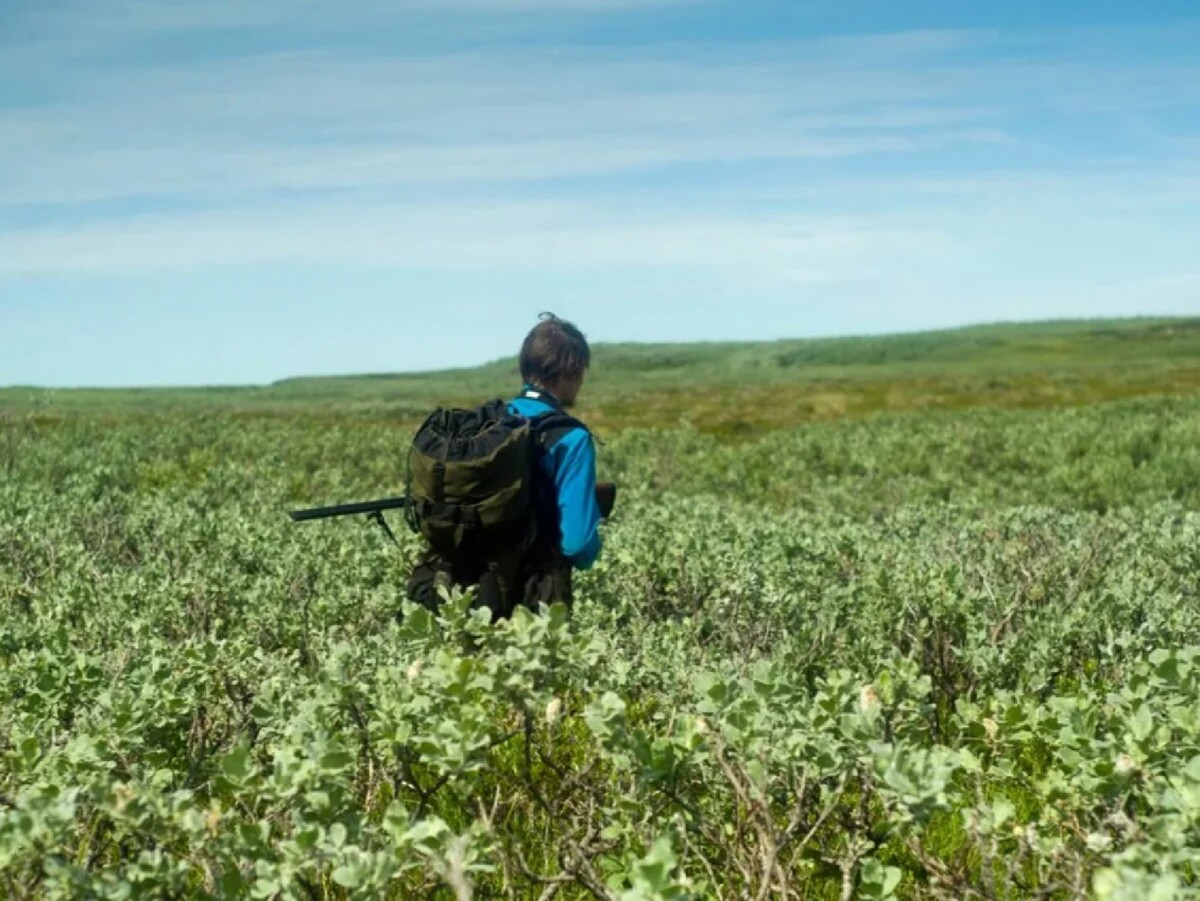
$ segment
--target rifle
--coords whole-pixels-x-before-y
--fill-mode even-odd
[[[410,499],[406,496],[291,511],[289,515],[292,521],[297,522],[308,521],[367,513],[369,519],[378,523],[395,544],[399,545],[398,540],[383,516],[383,511],[404,508],[410,506]],[[595,494],[602,518],[608,520],[615,506],[618,486],[614,483],[596,483]]]
[[[384,510],[405,508],[409,505],[409,497],[395,497],[369,501],[291,511],[289,515],[292,521],[299,522],[366,513],[369,519],[378,523],[394,543],[399,545],[398,540],[383,516]]]

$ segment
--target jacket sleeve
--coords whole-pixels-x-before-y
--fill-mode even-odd
[[[577,429],[564,436],[552,449],[555,466],[554,478],[556,483],[562,554],[578,569],[589,569],[601,553],[601,541],[599,526],[601,515],[595,496],[596,476],[596,460],[594,444],[590,435],[585,429]]]

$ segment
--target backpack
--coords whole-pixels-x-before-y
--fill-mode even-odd
[[[476,409],[439,408],[433,412],[416,432],[408,453],[406,484],[408,498],[407,517],[410,528],[425,538],[434,556],[459,584],[479,584],[478,602],[506,616],[518,601],[523,573],[532,558],[552,553],[557,547],[557,521],[540,511],[537,464],[541,453],[568,432],[583,425],[557,408],[531,419],[510,413],[504,400],[495,399]]]

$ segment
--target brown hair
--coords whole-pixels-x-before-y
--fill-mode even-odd
[[[591,360],[590,348],[583,334],[571,323],[559,318],[552,313],[541,313],[539,324],[532,329],[523,342],[519,357],[520,376],[528,383],[535,383],[544,387],[565,378],[570,379],[582,376],[589,367]]]

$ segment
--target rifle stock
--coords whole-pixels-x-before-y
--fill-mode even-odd
[[[609,519],[615,506],[617,494],[617,487],[616,483],[604,482],[596,484],[596,499],[603,519]]]

